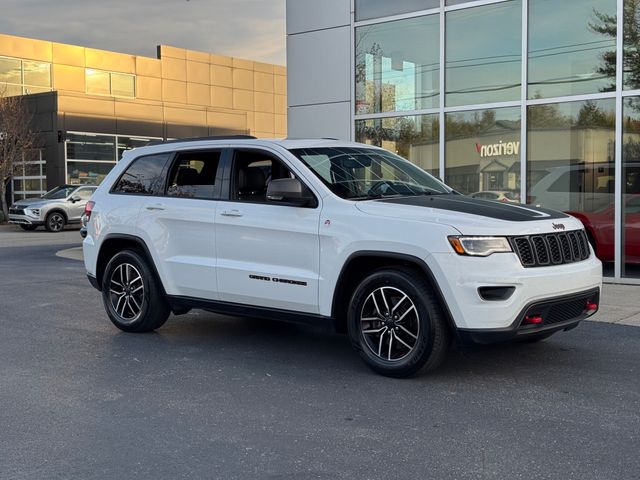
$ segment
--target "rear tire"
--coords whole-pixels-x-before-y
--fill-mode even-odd
[[[66,223],[66,218],[62,213],[58,212],[53,212],[48,214],[46,218],[45,225],[46,231],[54,233],[60,232],[63,230]]]
[[[36,230],[37,226],[38,225],[26,224],[20,224],[20,228],[26,231],[32,231]]]
[[[355,290],[350,303],[348,313],[348,331],[352,345],[369,367],[378,373],[389,377],[402,378],[410,376],[421,370],[428,371],[436,369],[445,358],[451,342],[451,335],[442,308],[429,283],[418,273],[412,269],[403,267],[381,269],[366,277]]]
[[[102,280],[102,297],[105,308],[110,319],[115,326],[124,331],[137,333],[150,332],[162,326],[170,315],[170,308],[164,296],[158,279],[146,260],[139,252],[132,250],[124,250],[112,257],[107,265]]]

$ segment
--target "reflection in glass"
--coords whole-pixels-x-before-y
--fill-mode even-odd
[[[23,61],[24,84],[28,86],[37,87],[45,87],[43,91],[48,91],[51,86],[51,65],[48,63],[32,61],[27,61]]]
[[[622,243],[623,247],[622,276],[640,278],[640,97],[633,97],[625,100],[623,112],[623,162],[622,167],[623,183],[622,187],[623,191],[622,211],[623,219]]]
[[[640,89],[640,1],[636,0],[624,0],[624,34],[623,38],[624,44],[624,54],[623,58],[624,66],[624,89]],[[615,69],[615,56],[612,67]]]
[[[67,161],[67,184],[99,185],[102,181],[115,165],[115,163],[101,162],[93,162]]]
[[[102,135],[84,134],[68,133],[66,143],[67,155],[67,159],[93,160],[115,161],[116,149],[114,136]]]
[[[21,65],[19,59],[6,58],[0,57],[0,83],[5,83],[18,84],[18,85],[22,83],[21,74]]]
[[[611,91],[615,89],[616,9],[616,0],[529,0],[529,79],[528,92],[529,98],[543,98]]]
[[[143,137],[132,137],[118,136],[117,142],[118,142],[117,146],[118,154],[118,160],[122,159],[122,156],[125,151],[144,146],[154,139]]]
[[[453,106],[514,100],[520,99],[521,73],[521,27],[522,9],[520,0],[512,0],[506,2],[455,11],[446,13],[446,106]]]
[[[439,15],[431,15],[421,17],[356,28],[356,55],[355,64],[356,86],[356,114],[362,114],[423,109],[437,107],[439,102]]]
[[[135,97],[135,77],[131,75],[115,73],[111,73],[111,94],[114,96],[118,96]]]
[[[439,0],[404,0],[400,1],[378,0],[355,0],[355,9],[356,21],[359,21],[368,19],[394,15],[439,7],[440,3]]]
[[[459,192],[481,198],[493,199],[508,202],[517,202],[520,198],[520,172],[521,152],[520,131],[521,133],[520,110],[516,107],[446,114],[445,134],[446,142],[445,153],[446,171],[445,182]]]
[[[86,69],[86,89],[87,93],[91,94],[102,95],[110,95],[110,77],[109,72],[91,69]]]
[[[356,142],[382,147],[403,157],[435,176],[439,178],[439,128],[438,115],[421,115],[356,121]]]
[[[6,96],[6,97],[22,95],[22,87],[23,86],[19,85],[0,83],[0,97]]]

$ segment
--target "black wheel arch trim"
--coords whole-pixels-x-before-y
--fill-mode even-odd
[[[451,311],[444,295],[433,273],[430,268],[423,259],[412,255],[394,252],[370,250],[362,250],[350,254],[342,267],[335,286],[332,298],[331,317],[336,321],[339,317],[337,310],[340,291],[340,286],[349,266],[353,260],[362,257],[376,257],[394,260],[399,260],[417,266],[426,275],[428,280],[439,300],[444,312],[449,327],[452,334],[456,333],[458,329],[453,318]]]
[[[100,259],[101,252],[106,242],[113,240],[122,240],[132,242],[138,245],[142,250],[149,263],[149,265],[153,272],[160,286],[163,295],[166,296],[166,292],[163,284],[150,251],[143,239],[135,235],[114,233],[106,235],[104,239],[101,243],[100,249],[96,258]],[[99,290],[102,290],[101,286],[102,284],[103,278],[96,277],[96,281],[100,286]],[[108,259],[101,273],[99,274],[103,275],[108,263]],[[97,271],[97,264],[96,269]]]

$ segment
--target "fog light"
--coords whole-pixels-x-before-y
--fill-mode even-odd
[[[543,317],[540,315],[535,314],[533,315],[529,315],[525,316],[523,323],[524,324],[534,325],[538,325],[543,323]]]

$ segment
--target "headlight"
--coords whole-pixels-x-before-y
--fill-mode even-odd
[[[27,207],[26,209],[25,207],[25,212],[29,215],[37,217],[41,216],[40,215],[40,209],[35,208],[31,208]]]
[[[513,251],[506,237],[502,237],[450,236],[449,241],[456,253],[463,255],[478,256],[485,257],[494,253],[511,252]]]

